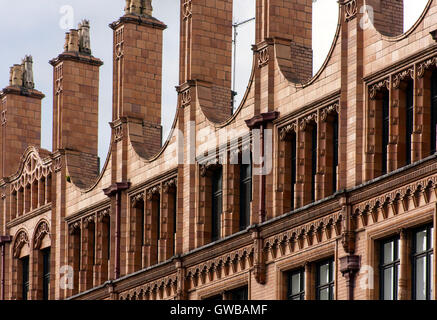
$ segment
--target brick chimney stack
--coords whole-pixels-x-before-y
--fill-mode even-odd
[[[151,0],[126,0],[125,15],[110,25],[114,32],[114,72],[113,117],[114,121],[122,117],[129,116],[142,119],[148,125],[160,134],[161,116],[161,91],[162,69],[162,48],[163,30],[166,29],[166,25],[152,16]]]
[[[32,145],[40,147],[41,125],[41,101],[45,95],[34,89],[33,70],[33,60],[31,56],[27,56],[23,59],[21,64],[16,64],[10,68],[9,85],[0,92],[1,131],[0,146],[1,144],[0,168],[2,177],[6,177],[15,173],[18,169],[18,163],[23,153],[28,146]]]
[[[91,55],[90,37],[90,27],[88,20],[83,20],[79,25],[78,29],[73,29],[66,33],[64,52],[49,62],[54,68],[53,130],[53,151],[60,149],[68,149],[88,154],[97,157],[98,139],[98,104],[99,82],[99,68],[103,63],[100,59],[96,58]]]

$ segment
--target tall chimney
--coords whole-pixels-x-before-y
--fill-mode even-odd
[[[151,0],[126,0],[125,15],[110,25],[114,32],[114,56],[113,81],[114,85],[113,96],[113,121],[123,117],[142,119],[143,130],[151,143],[151,149],[160,148],[161,138],[161,91],[162,69],[162,48],[163,30],[166,29],[166,25],[152,16]]]
[[[0,142],[1,146],[0,167],[2,177],[6,177],[13,174],[17,171],[20,158],[27,147],[31,145],[40,147],[41,125],[41,101],[45,95],[34,89],[33,70],[33,61],[31,56],[27,56],[23,59],[21,64],[16,64],[10,68],[9,85],[0,92],[1,122],[1,135]]]
[[[66,33],[64,52],[49,62],[54,68],[54,80],[53,85],[54,89],[53,110],[53,151],[60,149],[68,149],[97,156],[98,142],[98,104],[99,82],[99,68],[103,63],[100,59],[93,57],[91,54],[89,26],[89,21],[83,20],[79,25],[78,29],[73,29]]]

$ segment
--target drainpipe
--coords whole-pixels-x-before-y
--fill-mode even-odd
[[[265,150],[264,145],[264,130],[267,124],[278,118],[280,112],[274,111],[270,112],[264,113],[257,115],[250,119],[245,121],[247,126],[252,130],[260,128],[260,156],[259,163],[263,169],[265,164],[264,157]],[[261,172],[261,176],[259,180],[260,181],[259,190],[259,223],[265,222],[266,218],[266,207],[265,203],[266,193],[266,174],[263,172]]]
[[[1,268],[2,266],[1,273],[1,291],[0,300],[4,300],[5,298],[5,246],[12,241],[12,237],[10,236],[0,236],[1,256]]]
[[[121,228],[121,195],[122,191],[127,189],[131,186],[129,182],[121,182],[113,184],[109,187],[103,190],[105,195],[109,197],[115,196],[116,207],[115,214],[115,262],[114,275],[114,279],[118,279],[120,276],[120,250]]]

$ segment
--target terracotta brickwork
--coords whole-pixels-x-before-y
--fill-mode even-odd
[[[100,174],[97,168],[97,108],[100,59],[92,57],[87,20],[66,35],[65,51],[50,63],[54,65],[53,152],[40,149],[40,101],[44,96],[34,89],[29,58],[11,68],[11,84],[0,93],[2,117],[2,179],[0,183],[0,246],[5,250],[0,265],[4,275],[1,299],[118,299],[140,300],[234,298],[238,292],[250,299],[288,299],[297,296],[288,287],[293,274],[305,280],[298,297],[308,299],[381,299],[383,290],[382,245],[392,240],[398,248],[398,281],[391,283],[399,299],[414,299],[422,295],[435,300],[435,291],[418,292],[414,254],[418,235],[427,234],[427,258],[434,275],[425,280],[429,289],[437,284],[436,237],[429,236],[437,220],[437,180],[436,169],[437,87],[436,0],[430,0],[416,24],[403,35],[403,1],[375,1],[353,0],[339,1],[339,25],[329,54],[321,69],[312,76],[312,0],[256,0],[256,42],[253,46],[253,70],[242,103],[231,112],[232,0],[181,0],[180,76],[178,106],[171,134],[161,145],[162,36],[166,25],[153,17],[151,1],[127,1],[124,15],[110,26],[114,31],[112,143]],[[374,7],[374,24],[363,27],[365,3]]]

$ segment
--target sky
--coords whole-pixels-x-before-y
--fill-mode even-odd
[[[92,54],[102,60],[104,64],[100,69],[99,126],[99,154],[102,165],[106,158],[109,146],[111,131],[108,123],[112,120],[112,30],[108,25],[123,14],[125,0],[0,0],[0,31],[4,48],[0,52],[0,89],[8,86],[9,74],[9,67],[16,63],[21,63],[21,59],[27,54],[33,55],[34,65],[35,88],[46,95],[42,103],[42,115],[41,144],[44,149],[52,150],[52,83],[53,79],[52,68],[48,61],[62,53],[66,31],[72,27],[76,28],[78,23],[85,18],[91,21],[91,44]],[[177,97],[175,88],[178,84],[179,54],[179,0],[153,0],[153,15],[168,25],[164,32],[163,53],[162,109],[163,141],[167,138],[175,116]],[[314,56],[313,73],[317,72],[324,62],[331,46],[338,22],[338,7],[337,0],[313,0],[313,52]],[[236,103],[239,104],[246,90],[252,67],[252,55],[251,46],[255,40],[254,31],[255,22],[251,21],[237,28],[235,77]],[[408,30],[420,16],[428,0],[405,0],[404,15],[405,21],[404,30]],[[234,0],[233,23],[240,23],[255,16],[255,0]]]

